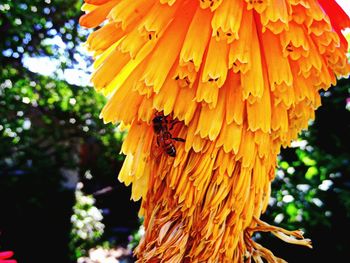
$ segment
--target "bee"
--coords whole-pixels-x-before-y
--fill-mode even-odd
[[[155,116],[152,121],[153,125],[153,127],[155,134],[159,135],[162,131],[167,131],[168,129],[168,123],[167,116],[164,116],[163,112],[157,112],[155,115]]]
[[[173,128],[175,124],[179,122],[178,120],[173,120],[170,116],[166,116],[161,112],[157,112],[152,120],[154,133],[156,134],[156,137],[157,145],[162,148],[165,153],[172,157],[176,157],[176,149],[173,143],[173,141],[185,142],[185,140],[181,138],[172,137],[172,135],[170,132]]]
[[[174,136],[173,138],[171,133],[167,131],[161,131],[157,136],[157,145],[163,149],[169,156],[174,157],[176,156],[176,149],[172,141],[175,140],[173,141],[185,142],[185,140],[181,138],[175,138]]]

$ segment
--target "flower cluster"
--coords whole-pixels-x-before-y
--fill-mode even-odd
[[[145,235],[136,251],[139,262],[241,262],[247,257],[261,263],[263,257],[270,262],[278,261],[271,252],[254,242],[251,237],[255,231],[270,231],[280,238],[289,242],[310,246],[309,240],[304,240],[300,231],[289,232],[258,220],[268,205],[271,182],[275,175],[276,157],[282,147],[287,147],[314,117],[314,111],[321,105],[319,91],[336,84],[337,77],[349,75],[350,67],[346,56],[347,42],[341,33],[341,28],[350,27],[350,20],[334,0],[136,0],[86,0],[82,9],[87,13],[81,17],[80,24],[86,28],[102,27],[90,34],[86,44],[95,59],[92,81],[96,89],[110,98],[100,114],[106,122],[119,122],[129,130],[121,151],[127,156],[118,179],[128,185],[132,183],[132,200],[143,199],[140,213],[144,216]],[[152,127],[153,122],[160,112],[164,118],[162,129]],[[173,119],[178,123],[171,128],[167,126]]]
[[[82,183],[78,183],[75,195],[76,195],[76,203],[73,208],[73,214],[71,217],[72,227],[71,234],[72,238],[71,242],[75,249],[79,249],[83,250],[82,253],[90,246],[92,245],[103,235],[105,226],[102,222],[103,216],[100,210],[95,206],[94,207],[95,199],[91,196],[86,195],[81,191]]]

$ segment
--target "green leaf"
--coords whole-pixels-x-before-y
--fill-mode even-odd
[[[313,179],[314,177],[314,176],[318,175],[319,172],[318,171],[317,167],[313,166],[311,167],[309,167],[305,175],[305,178],[309,180]]]

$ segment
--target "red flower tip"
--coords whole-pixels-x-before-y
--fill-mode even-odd
[[[8,259],[11,258],[14,254],[14,252],[12,251],[2,251],[4,252],[0,252],[0,263],[17,263],[17,261],[13,259]]]
[[[341,30],[345,29],[346,28],[350,28],[350,19],[343,9],[339,6],[335,0],[319,0],[319,2],[324,10],[326,12],[330,19],[332,26],[339,36],[342,44],[344,45],[346,50],[348,49],[348,45],[347,41],[341,32]]]
[[[13,256],[14,254],[14,252],[12,251],[3,251],[5,252],[0,252],[0,259],[7,259]]]

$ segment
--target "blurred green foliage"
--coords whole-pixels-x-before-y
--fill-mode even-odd
[[[111,160],[116,158],[115,154],[120,148],[120,142],[123,135],[112,125],[105,125],[99,118],[99,112],[105,102],[104,97],[100,96],[90,87],[81,87],[70,85],[64,81],[34,74],[22,75],[18,70],[8,67],[1,71],[0,109],[1,121],[0,131],[2,135],[0,154],[6,158],[0,159],[0,166],[3,172],[12,169],[20,169],[27,165],[28,160],[34,161],[46,152],[50,155],[56,154],[56,160],[60,162],[60,166],[74,167],[78,164],[76,158],[72,158],[73,152],[77,153],[77,146],[90,138],[96,138],[104,149],[104,157],[108,156]]]
[[[0,49],[5,56],[1,58],[2,65],[9,64],[20,66],[22,58],[26,55],[33,56],[45,56],[65,58],[65,63],[69,66],[73,65],[75,61],[76,48],[80,41],[84,40],[88,31],[78,31],[78,19],[81,14],[80,8],[83,2],[79,0],[20,0],[16,1],[4,0],[0,2],[0,34],[2,38],[0,42]],[[62,55],[60,48],[56,42],[49,41],[56,37],[61,38],[66,47]]]
[[[329,254],[335,259],[344,259],[350,255],[348,248],[350,213],[350,142],[349,138],[350,130],[350,113],[349,109],[350,97],[350,79],[339,79],[336,86],[325,92],[321,92],[322,98],[322,106],[317,109],[315,121],[311,124],[308,130],[301,133],[298,141],[294,143],[291,148],[282,149],[279,159],[279,166],[272,187],[270,206],[264,217],[268,222],[273,223],[288,229],[301,229],[305,232],[305,236],[312,239],[314,246],[313,251],[306,251],[302,248],[288,248],[283,246],[282,253],[274,248],[279,245],[270,237],[264,237],[265,242],[273,242],[273,251],[290,262],[295,262],[298,258],[303,261],[312,260],[321,260]]]
[[[105,103],[105,98],[95,92],[91,86],[79,86],[70,84],[59,76],[67,69],[79,69],[81,60],[89,64],[91,57],[84,57],[79,48],[81,41],[86,39],[87,30],[79,30],[78,23],[82,1],[72,0],[60,0],[30,1],[26,0],[12,1],[5,0],[0,3],[0,131],[0,206],[3,212],[0,218],[0,249],[13,249],[19,262],[47,262],[49,257],[55,256],[55,262],[70,262],[69,250],[68,246],[71,227],[70,219],[75,201],[74,188],[77,181],[90,181],[90,188],[85,190],[92,192],[109,185],[116,187],[116,176],[124,157],[118,154],[124,134],[120,132],[115,125],[103,123],[99,117],[100,111]],[[52,61],[57,65],[56,73],[46,76],[31,71],[30,64],[25,64],[25,58],[50,58],[44,62],[38,60],[37,64]],[[87,179],[83,176],[88,169],[91,173],[93,178]],[[44,69],[50,65],[42,64],[40,68]]]

